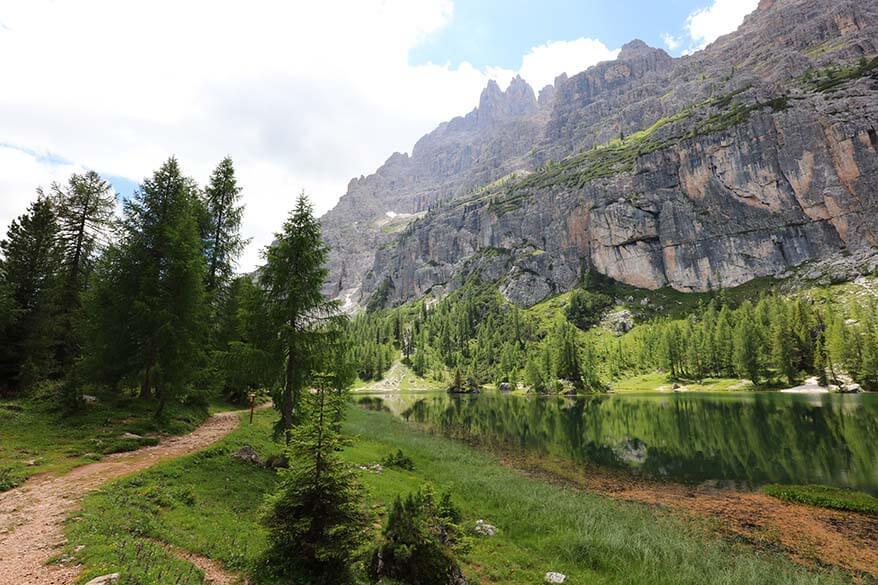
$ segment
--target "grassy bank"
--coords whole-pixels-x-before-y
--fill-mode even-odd
[[[113,393],[96,393],[94,402],[84,403],[76,412],[67,412],[60,407],[53,387],[45,386],[26,397],[14,400],[0,400],[0,491],[12,488],[34,474],[47,472],[60,473],[77,466],[98,460],[106,454],[131,450],[157,443],[160,434],[182,434],[190,431],[204,421],[209,411],[204,406],[169,403],[162,418],[155,418],[156,402],[137,399],[133,395]]]
[[[819,507],[849,511],[872,515],[878,515],[878,498],[869,494],[857,491],[821,485],[770,485],[764,487],[763,491],[767,494],[785,501],[810,505]]]
[[[385,469],[380,473],[360,471],[378,527],[386,508],[398,494],[406,494],[427,482],[450,491],[465,515],[464,526],[471,527],[480,518],[499,527],[498,536],[474,539],[474,546],[462,563],[472,582],[514,584],[539,583],[548,570],[567,573],[569,583],[829,583],[846,581],[841,575],[808,573],[777,555],[719,541],[705,527],[686,523],[666,512],[567,489],[538,479],[524,477],[469,446],[415,430],[387,413],[352,408],[346,428],[357,440],[343,455],[354,464],[372,464],[400,448],[415,461],[415,471]],[[120,570],[125,583],[202,583],[199,570],[173,557],[157,541],[162,541],[221,561],[226,567],[251,574],[256,584],[270,582],[259,574],[258,562],[266,537],[258,522],[260,502],[275,483],[274,472],[234,460],[229,454],[243,444],[251,444],[264,456],[280,450],[269,438],[274,412],[260,412],[253,427],[246,425],[208,450],[119,481],[85,500],[82,512],[68,523],[69,553],[85,545],[76,555],[84,564],[81,582],[99,574]]]

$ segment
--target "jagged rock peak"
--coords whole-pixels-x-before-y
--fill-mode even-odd
[[[618,56],[618,60],[630,60],[637,59],[655,52],[663,52],[662,50],[650,46],[640,39],[635,39],[625,44],[624,44]]]
[[[480,125],[514,117],[521,117],[532,113],[537,110],[537,101],[533,89],[519,76],[515,76],[505,92],[501,90],[495,80],[490,80],[481,94],[478,109],[478,118]]]

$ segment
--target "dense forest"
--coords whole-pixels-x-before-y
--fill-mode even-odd
[[[868,390],[878,388],[878,334],[875,303],[840,304],[827,297],[811,298],[757,292],[749,298],[718,293],[703,296],[683,317],[655,316],[616,336],[599,325],[603,316],[612,310],[614,283],[599,277],[588,279],[567,297],[562,310],[548,315],[539,309],[520,309],[506,302],[494,286],[472,283],[431,304],[424,300],[401,307],[364,314],[353,320],[360,377],[367,380],[381,377],[400,350],[402,358],[419,375],[449,381],[451,386],[494,384],[524,385],[539,392],[570,390],[599,391],[610,388],[613,380],[626,376],[657,371],[665,372],[671,380],[702,380],[706,378],[743,378],[758,386],[793,384],[807,376],[817,376],[822,385],[839,384],[847,376]]]

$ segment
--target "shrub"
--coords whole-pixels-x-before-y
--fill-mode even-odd
[[[386,467],[394,467],[410,471],[414,470],[414,463],[411,458],[403,453],[401,449],[398,449],[396,453],[385,456],[381,464]]]
[[[414,585],[447,585],[466,583],[454,555],[465,552],[468,547],[468,541],[458,525],[460,514],[447,493],[437,501],[432,488],[424,487],[402,500],[398,497],[392,506],[380,542],[370,555],[368,571],[370,578],[374,581],[387,578]]]
[[[11,467],[0,467],[0,492],[6,491],[15,487],[20,484],[20,479],[16,476]]]

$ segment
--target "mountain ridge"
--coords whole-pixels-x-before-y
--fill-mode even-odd
[[[878,82],[869,64],[878,52],[878,2],[799,0],[764,0],[739,29],[692,56],[675,58],[638,40],[625,44],[616,60],[603,62],[571,77],[561,76],[538,97],[519,77],[504,92],[493,82],[483,91],[478,108],[439,126],[417,142],[411,156],[395,154],[372,176],[354,181],[337,207],[322,218],[327,241],[333,248],[329,295],[347,297],[352,305],[400,303],[434,289],[451,290],[472,275],[496,282],[512,302],[527,305],[574,286],[582,271],[593,269],[628,284],[648,288],[670,287],[696,291],[776,275],[803,263],[843,251],[875,246],[878,127]],[[408,214],[388,228],[382,217],[389,211]],[[821,86],[838,82],[829,92]]]

